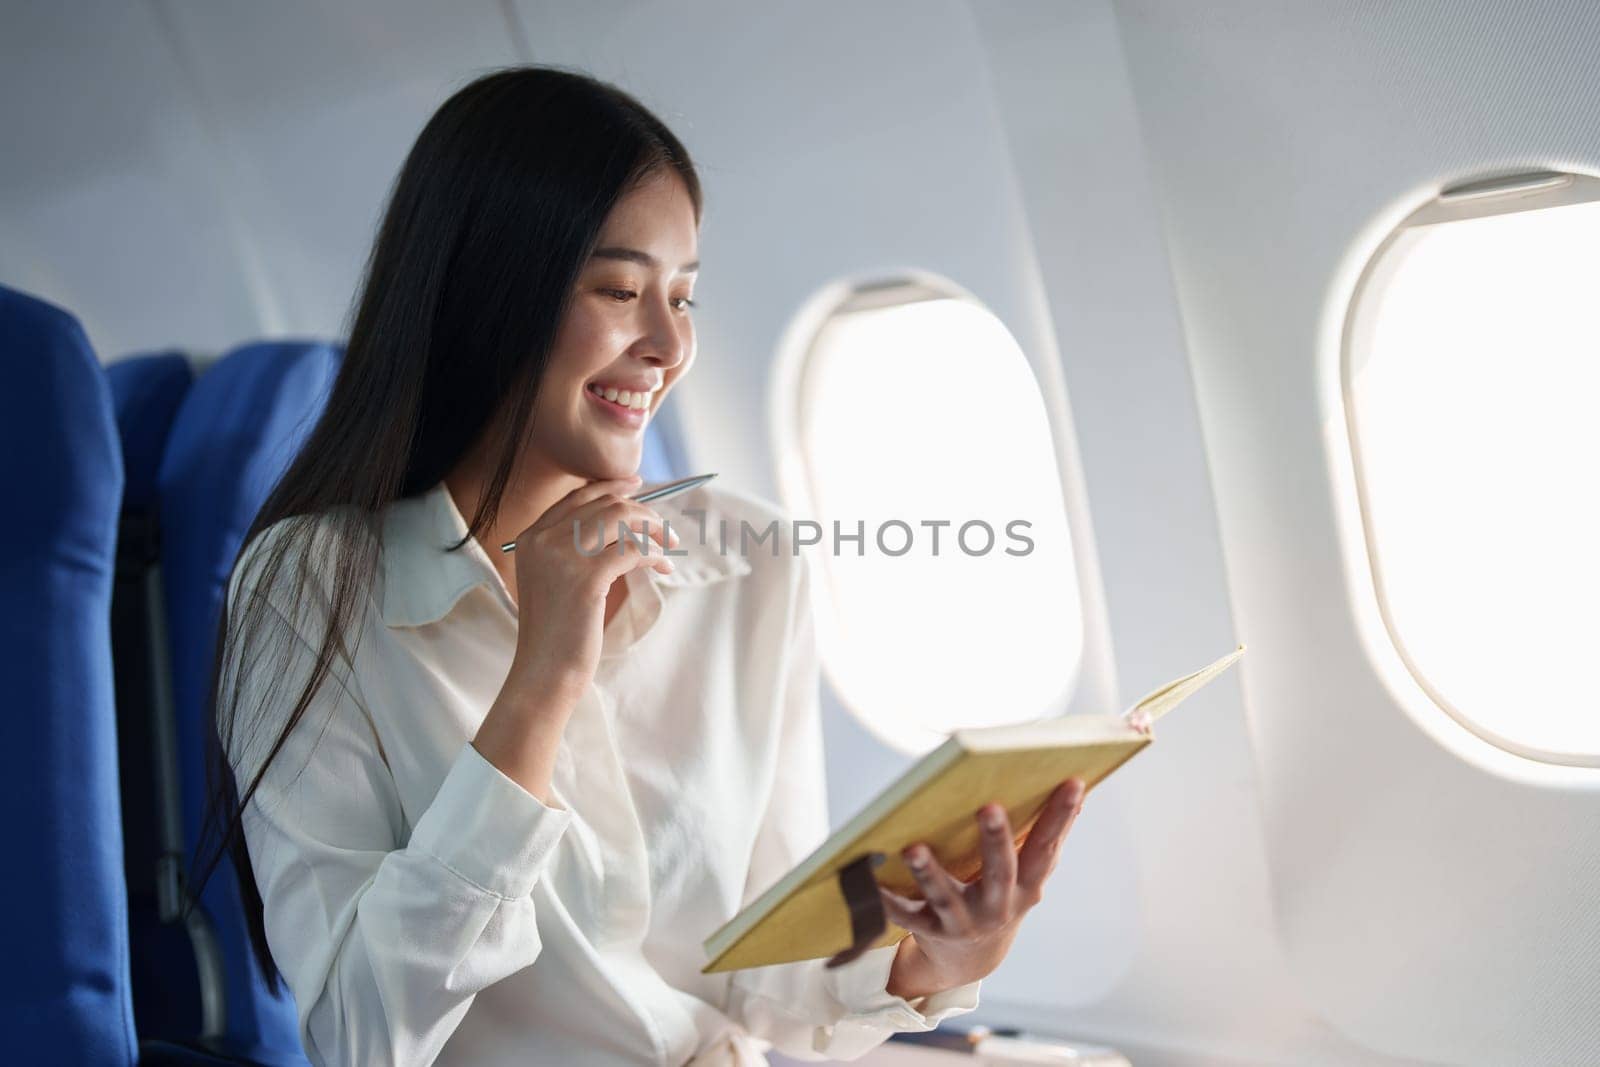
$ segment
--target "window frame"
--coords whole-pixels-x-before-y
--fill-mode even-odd
[[[1392,613],[1373,522],[1356,409],[1354,378],[1371,354],[1371,340],[1375,319],[1366,301],[1398,268],[1405,257],[1398,255],[1406,243],[1420,239],[1422,227],[1501,215],[1600,201],[1600,176],[1565,171],[1537,170],[1498,174],[1449,185],[1398,221],[1366,259],[1347,300],[1340,336],[1339,387],[1352,470],[1361,538],[1372,583],[1375,605],[1390,646],[1411,679],[1437,708],[1472,735],[1506,752],[1544,764],[1566,767],[1600,768],[1600,751],[1591,753],[1549,750],[1508,737],[1476,720],[1450,699],[1426,677],[1402,639]]]
[[[814,349],[823,328],[843,315],[928,301],[956,300],[974,306],[995,319],[1021,348],[1021,341],[1002,317],[982,299],[941,277],[921,271],[906,271],[836,282],[814,295],[793,318],[778,349],[777,371],[769,399],[778,487],[786,508],[795,505],[813,518],[820,498],[812,465],[807,460],[804,429],[806,409],[816,392]],[[1073,543],[1072,573],[1077,586],[1080,641],[1072,680],[1058,706],[1034,718],[1041,719],[1076,713],[1103,702],[1104,682],[1095,671],[1102,646],[1091,626],[1090,596],[1100,592],[1085,585],[1083,550],[1067,481],[1068,469],[1059,442],[1060,429],[1051,416],[1047,384],[1025,348],[1022,355],[1044,405],[1047,431],[1055,444],[1050,458],[1060,480],[1061,505]],[[916,758],[926,750],[914,749],[873,717],[870,708],[860,707],[827,650],[839,644],[832,633],[838,602],[833,589],[839,577],[824,561],[815,561],[813,598],[828,598],[828,604],[815,603],[822,674],[844,708],[861,727],[895,752]]]

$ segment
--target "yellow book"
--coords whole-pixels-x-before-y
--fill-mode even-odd
[[[875,873],[877,883],[911,899],[921,899],[921,891],[899,852],[916,841],[926,842],[941,865],[965,883],[980,875],[982,862],[977,810],[993,800],[1006,807],[1020,848],[1052,791],[1066,778],[1081,777],[1089,791],[1151,742],[1154,736],[1135,725],[1136,716],[1151,724],[1230,666],[1246,650],[1244,645],[1204,668],[1159,687],[1121,715],[1072,715],[998,726],[957,730],[900,776],[808,857],[703,942],[709,959],[704,974],[825,957],[841,956],[898,943],[908,931],[884,920],[875,890],[864,879]],[[845,895],[850,885],[855,910]]]

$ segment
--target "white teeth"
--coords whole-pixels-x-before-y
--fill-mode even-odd
[[[592,382],[587,388],[591,392],[621,406],[636,410],[643,410],[649,407],[653,391],[620,390],[613,387],[602,387]]]

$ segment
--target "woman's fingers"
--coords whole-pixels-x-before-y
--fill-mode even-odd
[[[573,513],[595,500],[613,494],[621,498],[636,489],[642,482],[642,476],[636,474],[623,478],[605,479],[588,482],[570,492],[546,510],[536,525],[559,523]]]
[[[658,512],[646,505],[613,497],[595,499],[576,511],[570,521],[574,532],[552,531],[553,536],[570,536],[575,540],[577,551],[587,557],[609,557],[602,560],[605,577],[612,580],[640,566],[649,566],[669,574],[675,569],[672,560],[665,555],[665,550],[677,546],[682,540]]]
[[[939,926],[936,915],[925,901],[914,901],[896,894],[885,887],[879,885],[880,895],[888,920],[913,933],[933,934],[938,932]]]
[[[987,914],[1003,922],[1011,918],[1011,905],[1017,874],[1017,861],[1013,830],[1003,804],[992,803],[979,810],[977,817],[979,823],[983,864],[978,893],[980,905]]]
[[[639,477],[635,475],[627,479],[611,479],[588,483],[570,493],[545,513],[532,529],[551,532],[564,540],[569,537],[591,556],[610,547],[622,538],[624,528],[654,540],[666,547],[675,546],[682,540],[657,510],[627,498],[624,494],[639,485]]]
[[[592,481],[578,487],[552,505],[533,523],[519,534],[515,540],[519,550],[525,549],[532,538],[539,538],[547,542],[553,535],[559,544],[564,545],[572,541],[574,528],[582,528],[584,515],[592,504],[599,502],[602,506],[609,500],[626,501],[625,494],[637,488],[641,480],[637,474],[627,478]]]
[[[579,531],[580,541],[588,551],[597,541],[601,548],[608,548],[622,540],[624,529],[662,543],[670,536],[676,545],[677,536],[660,513],[647,505],[621,499],[605,499],[595,501],[578,512],[573,520]],[[629,537],[629,541],[635,546],[647,551],[648,546],[640,544],[642,537]]]
[[[666,555],[666,550],[678,545],[681,539],[658,512],[646,505],[630,502],[626,505],[626,513],[615,518],[615,527],[621,540],[624,527],[631,532],[627,538],[628,544],[621,547],[624,558],[630,554],[627,550],[631,548],[636,556],[624,570],[648,566],[670,575],[676,566]],[[608,542],[608,548],[616,542]]]
[[[660,547],[653,544],[646,550],[620,553],[609,551],[602,554],[598,574],[603,588],[608,589],[614,582],[633,570],[645,568],[655,569],[664,574],[671,574],[675,569],[674,561],[666,557]]]
[[[1084,792],[1084,782],[1074,777],[1059,785],[1047,802],[1044,810],[1034,824],[1018,856],[1017,887],[1025,899],[1035,901],[1042,895],[1043,884],[1055,866],[1061,844],[1081,808]]]
[[[971,885],[959,881],[944,868],[925,844],[919,842],[902,851],[901,857],[921,890],[923,899],[919,904],[879,885],[887,919],[912,932],[956,939],[1007,926],[1042,898],[1042,887],[1055,865],[1060,846],[1082,806],[1086,785],[1077,777],[1062,783],[1052,792],[1020,851],[1015,846],[1015,832],[1003,806],[994,802],[974,813],[979,822],[983,864],[981,876]]]
[[[971,927],[971,917],[966,904],[965,886],[941,866],[928,847],[919,843],[906,850],[902,856],[922,891],[924,899],[938,918],[941,931],[958,936],[964,934]]]
[[[607,521],[608,528],[616,532],[607,536],[604,546],[596,548],[592,538],[584,543],[582,551],[591,556],[603,556],[603,571],[611,581],[632,570],[647,566],[669,575],[675,570],[675,563],[666,554],[667,550],[678,545],[680,540],[655,513],[642,505],[630,504],[626,508],[611,514]]]

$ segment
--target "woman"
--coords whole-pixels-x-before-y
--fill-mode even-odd
[[[980,980],[1002,960],[1080,803],[1081,782],[1064,783],[1018,855],[1005,814],[986,834],[986,876],[965,886],[928,861],[921,875],[924,903],[884,894],[889,917],[915,934],[831,971],[818,961],[703,976],[701,942],[827,835],[814,642],[804,561],[789,551],[722,552],[720,529],[763,528],[781,515],[760,501],[726,489],[691,491],[655,507],[633,503],[645,420],[691,366],[700,186],[684,146],[632,97],[577,73],[533,67],[492,73],[459,91],[429,121],[401,170],[376,241],[343,362],[324,416],[253,524],[231,577],[217,663],[214,821],[238,872],[258,962],[273,987],[280,968],[297,1002],[302,1042],[315,1063],[761,1064],[768,1043],[798,1058],[855,1058],[896,1030],[920,1030],[977,1005]],[[579,551],[572,531],[602,525],[607,552]]]

